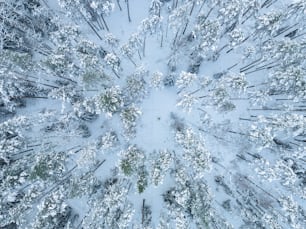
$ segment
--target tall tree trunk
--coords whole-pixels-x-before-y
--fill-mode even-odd
[[[143,46],[143,57],[145,57],[145,53],[146,41],[146,35],[144,35]]]
[[[101,17],[107,31],[109,32],[109,28],[104,18],[103,14],[101,14]]]
[[[193,12],[196,2],[195,0],[194,0],[192,6],[191,10],[189,15],[191,16]]]
[[[162,29],[161,40],[160,45],[161,49],[163,46],[164,32]]]
[[[183,33],[182,34],[184,35],[186,31],[189,21],[189,19],[187,19],[185,26],[183,30]]]
[[[122,8],[120,4],[119,0],[116,1],[118,5],[120,11],[122,11]]]
[[[86,18],[79,9],[79,12],[83,18],[93,31],[98,37],[100,40],[104,40],[102,38],[97,31],[93,26]]]
[[[142,226],[144,226],[144,221],[145,217],[144,213],[145,214],[144,210],[145,206],[145,199],[143,199],[142,208]]]
[[[129,1],[130,0],[125,0],[126,2],[127,7],[128,19],[130,23],[131,21],[130,12]]]

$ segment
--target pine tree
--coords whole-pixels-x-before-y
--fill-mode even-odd
[[[124,103],[123,102],[122,93],[119,87],[117,85],[116,87],[112,87],[106,90],[98,96],[96,97],[96,101],[95,101],[97,109],[97,112],[103,112],[107,115],[111,117],[114,113],[118,112],[123,106]]]
[[[132,138],[135,137],[136,133],[136,125],[137,119],[141,116],[141,112],[139,108],[138,108],[133,104],[128,107],[124,109],[123,110],[120,115],[121,120],[123,124],[125,134],[128,138]]]

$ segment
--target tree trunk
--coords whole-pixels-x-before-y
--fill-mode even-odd
[[[194,0],[192,6],[191,10],[189,15],[191,16],[193,12],[196,2],[195,0]]]
[[[143,199],[142,208],[142,225],[143,227],[145,217],[144,214],[145,203],[145,199]]]
[[[104,18],[103,14],[101,14],[101,17],[107,31],[109,32],[109,28]]]
[[[79,9],[79,12],[83,18],[93,31],[98,37],[100,40],[103,40],[101,36],[100,36],[96,30],[92,25],[86,18]]]
[[[145,57],[145,53],[146,41],[146,35],[144,35],[143,46],[143,57]]]
[[[130,0],[125,0],[126,2],[127,7],[128,19],[130,23],[131,21],[130,12],[129,1]]]
[[[116,1],[118,5],[120,11],[122,11],[122,8],[120,4],[119,0]]]

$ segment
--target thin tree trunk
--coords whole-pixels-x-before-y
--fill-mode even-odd
[[[241,24],[243,24],[247,21],[252,17],[252,14],[251,14],[244,20],[243,20]]]
[[[286,27],[286,28],[282,30],[278,33],[273,36],[274,37],[276,37],[284,33],[294,27],[298,25],[300,23],[295,23],[294,25]]]
[[[144,35],[143,46],[143,57],[145,57],[145,53],[146,41],[146,35]]]
[[[239,64],[239,62],[233,65],[226,69],[229,71],[230,70]]]
[[[119,80],[120,78],[120,77],[117,72],[113,69],[112,70],[112,71],[116,76]]]
[[[102,38],[96,30],[92,25],[86,18],[79,9],[79,12],[83,18],[93,31],[98,37],[100,40],[104,40]]]
[[[192,6],[191,10],[189,15],[191,16],[193,12],[195,5],[196,1],[194,0]]]
[[[175,37],[173,41],[173,45],[174,47],[177,41],[178,35],[180,30],[178,29],[176,33]]]
[[[145,211],[144,213],[145,203],[145,199],[143,199],[142,208],[142,226],[144,226],[143,223],[144,225],[145,214],[144,216]]]
[[[241,68],[240,67],[240,72],[242,72],[247,70],[253,67],[253,66],[250,65],[252,65],[253,65],[258,62],[262,60],[262,58],[258,58],[260,59],[255,59],[257,60],[253,61],[245,66]],[[249,66],[250,66],[251,66],[250,68]]]
[[[118,5],[120,11],[122,11],[122,8],[120,4],[119,0],[116,1]]]
[[[77,165],[76,165],[66,173],[60,181],[56,183],[53,187],[46,192],[41,195],[41,196],[36,199],[37,202],[41,200],[41,199],[55,190],[63,183],[69,178],[70,178],[69,173],[70,175],[72,171],[77,168]]]
[[[206,2],[206,0],[204,1],[203,2],[198,12],[198,15],[200,13],[203,7]]]
[[[101,17],[107,31],[109,32],[109,28],[104,18],[103,14],[101,14]]]
[[[136,64],[132,59],[130,55],[127,55],[128,59],[133,63],[136,68],[137,65]]]
[[[101,17],[102,16],[97,16],[97,23],[100,29],[104,30],[105,29],[104,26],[103,21]]]
[[[293,39],[297,38],[306,34],[306,33],[302,33],[298,35],[291,38]]]
[[[137,50],[138,55],[140,60],[142,60],[142,58],[139,50]]]
[[[169,17],[168,15],[166,26],[166,39],[168,35],[169,23]]]
[[[164,35],[164,31],[162,30],[161,40],[160,45],[161,49],[163,47],[163,43]]]
[[[204,23],[211,13],[213,11],[214,7],[211,7],[211,8],[205,17],[204,21],[202,22]]]
[[[126,2],[127,7],[128,19],[130,23],[131,21],[130,12],[129,1],[130,0],[125,0]]]
[[[183,33],[182,34],[184,35],[186,31],[189,21],[188,18],[185,25],[185,26],[183,30]]]
[[[243,17],[250,11],[251,7],[247,7],[249,8],[242,14],[242,18]]]

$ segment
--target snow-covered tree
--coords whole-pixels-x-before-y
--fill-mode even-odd
[[[150,5],[149,10],[150,14],[155,15],[160,17],[161,13],[161,8],[163,4],[163,2],[159,0],[152,0]]]
[[[97,116],[96,111],[96,107],[94,99],[85,99],[82,101],[78,101],[73,104],[73,108],[75,115],[79,118],[83,120],[92,120],[96,118]]]
[[[268,90],[263,90],[259,89],[261,90],[255,90],[253,91],[249,90],[248,93],[249,102],[251,106],[265,106],[268,101],[272,99],[271,98]]]
[[[193,95],[188,94],[185,94],[181,95],[178,101],[177,106],[182,107],[183,110],[190,113],[194,105],[199,101],[197,97]]]
[[[120,117],[123,124],[124,130],[125,133],[128,138],[132,138],[135,137],[136,131],[136,122],[139,117],[140,117],[141,113],[140,109],[136,107],[136,106],[132,104],[132,105],[126,108],[124,108],[120,114]]]
[[[259,15],[256,22],[256,29],[258,33],[256,34],[260,37],[262,37],[266,35],[269,36],[274,35],[277,29],[280,27],[281,21],[284,16],[282,13],[282,12],[273,11],[262,15]]]
[[[0,102],[1,106],[3,106],[6,111],[10,112],[14,112],[16,109],[16,107],[19,107],[23,105],[22,98],[25,97],[26,93],[25,88],[22,82],[18,82],[14,76],[15,75],[9,74],[6,75],[2,74],[0,76]],[[12,78],[10,80],[9,76],[10,77]]]
[[[138,193],[140,193],[144,192],[144,191],[148,185],[148,171],[147,171],[145,166],[143,165],[141,166],[140,166],[137,172],[137,189]]]
[[[91,67],[96,68],[94,69],[99,69],[98,65],[101,64],[101,58],[104,58],[105,52],[101,51],[100,53],[99,48],[94,42],[88,40],[82,39],[83,40],[79,41],[76,47],[76,50],[77,58],[78,56],[82,67],[86,68]]]
[[[258,150],[262,150],[262,149],[271,147],[274,143],[273,138],[274,138],[271,127],[265,127],[267,126],[261,127],[253,125],[252,125],[249,131],[250,131],[250,135],[251,139],[258,143]]]
[[[245,39],[245,35],[242,30],[243,29],[236,28],[229,33],[230,41],[230,46],[233,47],[239,46],[243,41]]]
[[[279,200],[281,207],[282,205],[282,210],[284,211],[286,218],[292,228],[299,229],[303,228],[303,224],[304,224],[305,227],[305,219],[303,223],[302,225],[299,221],[300,212],[298,203],[294,200],[292,196],[282,196]]]
[[[186,2],[173,10],[172,11],[168,19],[169,23],[169,27],[173,29],[175,34],[174,43],[175,44],[179,36],[184,33],[188,25],[189,21],[190,11],[192,7],[192,2],[190,1],[186,1]]]
[[[303,69],[291,67],[289,67],[283,71],[276,71],[271,74],[269,84],[270,82],[270,87],[271,93],[273,93],[277,94],[282,93],[287,94],[294,99],[298,100],[306,98],[306,83],[304,75],[305,75],[305,71]]]
[[[156,152],[153,153],[152,157],[153,157],[152,161],[151,176],[152,183],[156,186],[161,185],[163,182],[164,177],[169,169],[170,169],[171,163],[173,159],[173,157],[172,153],[168,150],[160,150],[158,153]]]
[[[102,182],[90,171],[88,171],[78,176],[74,176],[70,178],[72,179],[67,180],[67,187],[68,197],[71,198],[76,198],[88,195],[92,195],[96,193],[98,189],[100,189],[102,185]]]
[[[175,134],[175,139],[178,144],[183,148],[184,152],[183,156],[186,161],[191,164],[194,171],[195,178],[200,178],[204,176],[205,172],[206,171],[210,169],[210,153],[207,149],[204,143],[204,139],[200,137],[196,136],[196,134],[192,129],[188,128],[187,129],[177,130]]]
[[[119,140],[117,135],[115,131],[108,131],[102,136],[100,138],[97,143],[97,147],[98,149],[107,150],[113,147],[117,146],[117,145],[119,142]]]
[[[230,88],[231,89],[235,92],[242,93],[246,91],[247,87],[247,82],[246,77],[244,73],[239,73],[241,74],[230,74],[226,76],[227,77],[221,80],[223,80],[227,83]]]
[[[106,61],[107,66],[109,66],[117,77],[120,78],[119,75],[120,70],[121,72],[120,61],[120,60],[118,56],[117,56],[113,53],[108,53],[104,58],[105,63]]]
[[[61,189],[58,191],[52,193],[48,196],[37,206],[38,210],[37,216],[36,217],[31,227],[36,229],[42,228],[46,229],[49,228],[55,229],[58,228],[64,228],[68,222],[71,214],[71,209],[65,201],[64,199],[65,197]]]
[[[79,39],[80,35],[80,32],[78,27],[74,25],[63,25],[59,26],[58,30],[54,31],[50,34],[50,38],[53,43],[62,47],[65,49],[72,48],[77,39]]]
[[[157,89],[161,87],[162,85],[163,74],[160,72],[154,72],[152,75],[150,83],[152,87],[156,88]]]
[[[235,109],[235,105],[230,101],[229,94],[227,90],[227,87],[223,84],[219,84],[221,85],[217,85],[217,87],[213,89],[212,93],[211,94],[212,101],[214,106],[216,106],[219,111],[224,111],[226,112]]]
[[[72,73],[73,69],[72,70],[73,64],[71,57],[66,54],[68,53],[62,52],[58,50],[58,53],[55,53],[50,55],[43,61],[43,65],[45,66],[47,71],[50,73],[52,73],[60,77],[62,77],[71,73]]]
[[[79,167],[82,168],[90,169],[91,168],[95,165],[98,164],[97,154],[97,150],[95,144],[90,144],[84,147],[84,148],[80,150],[79,157],[77,161]]]
[[[108,89],[107,89],[98,96],[96,97],[96,101],[95,101],[97,109],[97,112],[103,112],[107,115],[111,117],[114,113],[118,112],[123,106],[123,104],[124,104],[121,90],[117,85],[116,87],[112,87]]]
[[[197,22],[195,25],[193,29],[194,36],[196,37],[196,44],[191,50],[191,54],[193,59],[197,59],[199,57],[209,59],[209,55],[213,51],[214,53],[217,49],[217,42],[219,41],[221,32],[220,29],[221,26],[219,21],[217,20],[208,20],[204,14],[200,14],[197,18]]]
[[[133,215],[132,204],[128,201],[127,196],[129,190],[127,181],[123,179],[119,179],[115,177],[116,178],[109,178],[105,183],[102,192],[97,193],[94,198],[89,203],[90,207],[90,211],[86,214],[84,219],[82,222],[82,227],[86,229],[93,228],[109,228],[120,229],[127,228],[129,225]]]
[[[142,100],[140,99],[143,99],[147,92],[147,84],[145,79],[148,75],[148,71],[144,68],[139,66],[133,74],[127,77],[126,81],[125,92],[126,100],[132,102],[137,102]]]
[[[192,83],[197,79],[197,75],[195,74],[183,71],[182,71],[179,76],[177,80],[176,81],[176,85],[179,89],[183,89],[188,87],[191,86]]]
[[[45,153],[41,153],[36,157],[31,169],[30,175],[30,179],[36,180],[37,179],[53,181],[58,179],[63,176],[66,170],[65,162],[66,162],[67,157],[66,153],[62,152],[56,152],[50,151],[52,152]]]
[[[117,49],[119,46],[119,39],[115,37],[112,33],[109,33],[105,35],[104,38],[106,43],[113,49]]]
[[[131,145],[125,150],[121,152],[120,167],[120,168],[125,175],[129,176],[135,173],[139,168],[139,167],[143,165],[145,157],[145,154],[143,150],[137,147],[139,146],[136,145]]]
[[[12,155],[16,154],[24,148],[26,148],[27,142],[27,140],[22,130],[25,129],[30,126],[30,122],[27,118],[23,116],[19,116],[8,120],[0,124],[0,160],[4,162],[1,163],[9,164],[11,159]]]

